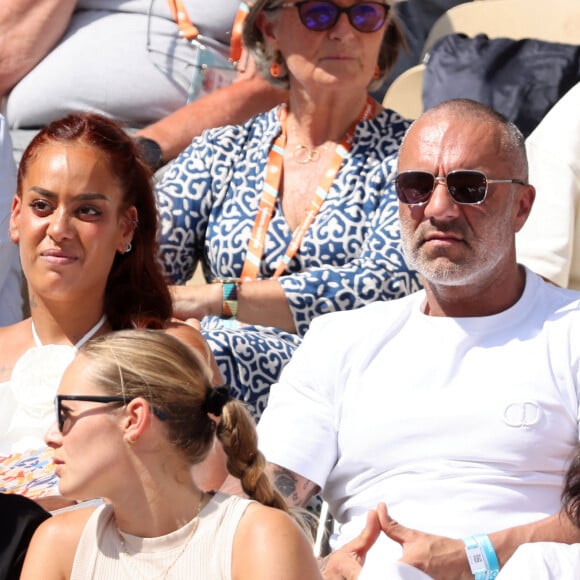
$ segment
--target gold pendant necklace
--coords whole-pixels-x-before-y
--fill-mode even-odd
[[[200,491],[200,501],[199,501],[196,513],[193,519],[195,520],[192,524],[190,532],[185,542],[177,556],[162,574],[158,577],[160,580],[164,580],[167,578],[169,573],[183,555],[190,543],[199,525],[199,515],[205,500],[205,493]],[[127,557],[130,557],[140,552],[130,553],[124,538],[117,526],[115,526],[116,531],[121,543],[122,549],[121,554]],[[143,576],[145,577],[152,578],[149,576]]]
[[[299,144],[293,149],[292,156],[295,161],[300,164],[307,164],[312,162],[316,162],[320,159],[321,151],[327,151],[329,146],[325,144],[317,147],[310,147],[303,144]],[[291,126],[292,131],[296,136],[298,133],[298,127],[294,122]]]
[[[312,162],[317,162],[320,157],[320,152],[318,148],[310,148],[305,145],[300,144],[295,147],[293,151],[293,157],[296,162],[300,164],[306,164]]]

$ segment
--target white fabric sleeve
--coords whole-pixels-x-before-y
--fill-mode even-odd
[[[268,461],[290,470],[323,487],[338,457],[337,438],[337,413],[336,402],[339,398],[334,388],[342,382],[337,378],[341,366],[334,350],[337,340],[328,338],[337,335],[325,327],[335,318],[335,314],[328,314],[314,320],[302,343],[282,373],[279,382],[272,386],[267,406],[258,424],[259,446]]]
[[[524,578],[528,580],[577,580],[580,567],[580,544],[566,544],[554,542],[535,542],[521,545],[507,562],[498,575],[496,580],[520,580]]]

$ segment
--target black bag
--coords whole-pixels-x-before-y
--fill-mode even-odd
[[[23,496],[0,493],[0,580],[18,580],[28,545],[35,530],[44,520],[50,517],[48,513],[32,500]]]
[[[471,38],[461,34],[452,34],[436,42],[425,58],[426,69],[424,74],[423,101],[425,110],[448,99],[457,98],[469,98],[487,105],[505,116],[519,127],[525,136],[529,135],[553,105],[571,88],[580,81],[580,46],[548,42],[532,39],[515,40],[506,38],[489,39],[484,33]]]

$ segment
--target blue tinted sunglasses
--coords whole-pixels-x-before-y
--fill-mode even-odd
[[[362,2],[346,7],[340,6],[331,1],[325,0],[305,0],[294,3],[290,2],[282,4],[281,8],[297,8],[301,23],[308,29],[312,31],[325,31],[335,27],[342,13],[346,14],[351,25],[357,30],[364,33],[371,33],[380,29],[385,22],[390,8],[388,4],[377,2]]]

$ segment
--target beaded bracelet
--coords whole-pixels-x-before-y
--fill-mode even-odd
[[[238,302],[238,287],[240,283],[240,280],[236,278],[231,278],[227,279],[217,279],[213,282],[222,284],[222,308],[221,319],[234,319],[237,317],[239,305]]]

